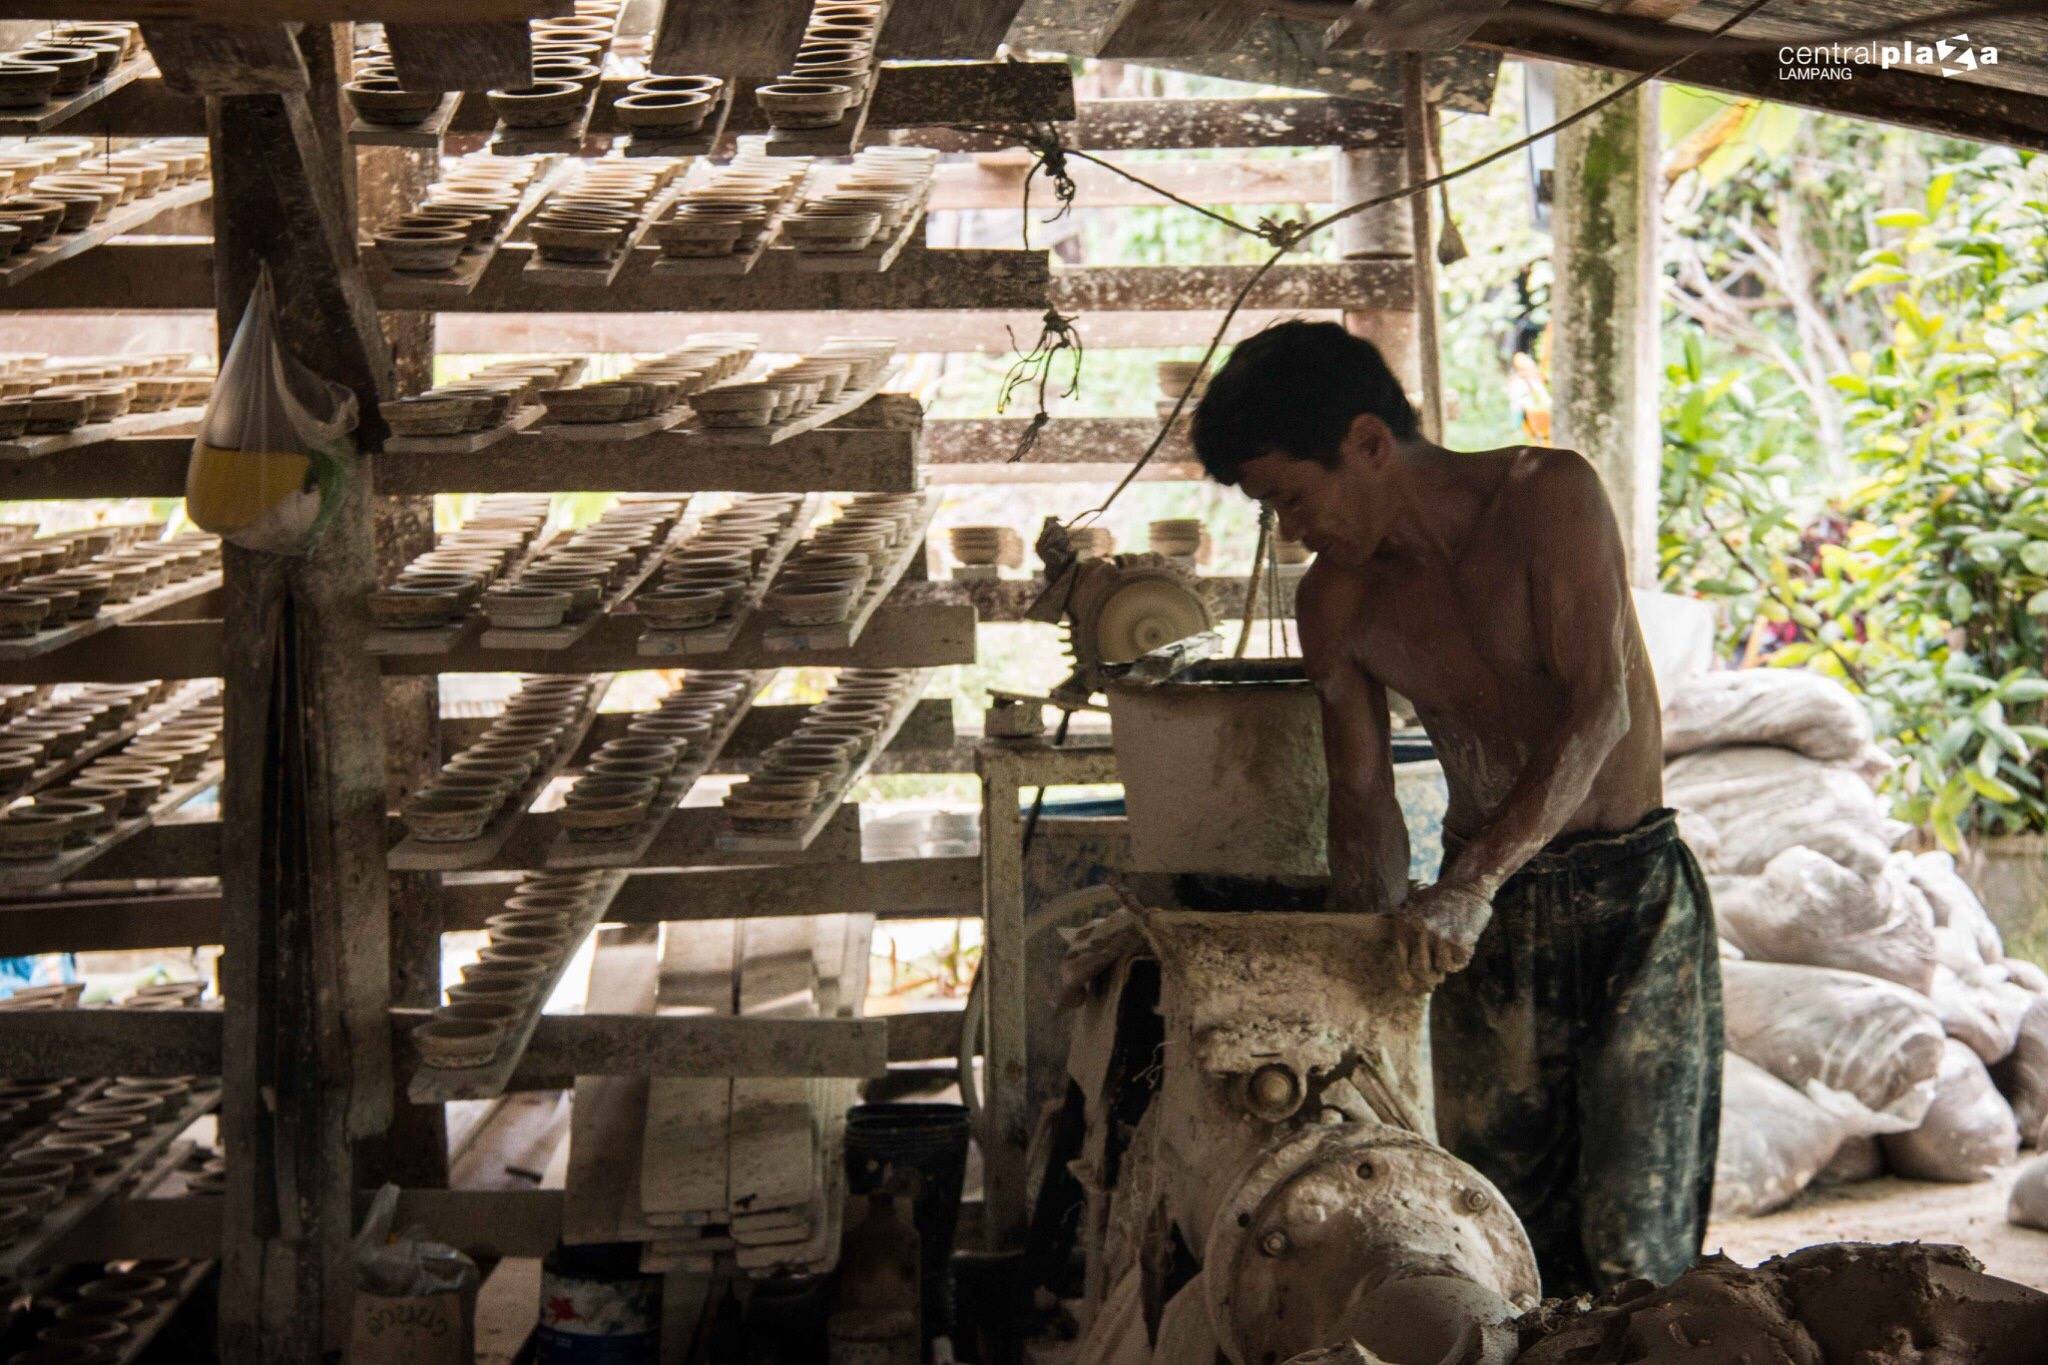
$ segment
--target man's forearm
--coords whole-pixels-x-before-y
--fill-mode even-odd
[[[1626,701],[1617,709],[1608,705],[1564,717],[1551,738],[1533,754],[1494,818],[1453,859],[1442,881],[1490,898],[1503,882],[1554,838],[1586,800],[1605,761],[1628,729]]]
[[[1355,913],[1385,913],[1399,904],[1406,892],[1407,841],[1405,824],[1400,821],[1397,804],[1391,830],[1382,803],[1363,794],[1346,791],[1333,783],[1329,811],[1329,859],[1331,874],[1330,900],[1333,908]]]

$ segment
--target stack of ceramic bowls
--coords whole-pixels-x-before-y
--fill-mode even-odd
[[[503,585],[486,593],[482,605],[494,628],[502,629],[546,629],[586,619],[637,575],[649,558],[661,552],[682,514],[684,502],[673,499],[621,500],[602,514],[597,521],[548,545]]]
[[[544,990],[551,986],[588,923],[591,900],[607,874],[591,871],[532,874],[522,878],[503,911],[486,919],[487,941],[476,962],[462,969],[463,982],[448,989],[449,1000],[411,1033],[424,1064],[448,1070],[486,1066],[496,1057],[511,1033],[539,1008]]]
[[[530,677],[475,742],[456,754],[406,805],[401,814],[409,834],[424,842],[469,842],[479,838],[490,823],[518,797],[521,807],[536,774],[551,766],[590,702],[592,685],[586,677]]]
[[[784,538],[803,501],[799,494],[743,495],[727,508],[702,519],[695,534],[666,552],[658,579],[634,600],[638,611],[655,630],[688,630],[705,628],[730,619],[753,591],[771,548]]]
[[[830,178],[826,184],[812,186],[780,222],[780,239],[800,251],[843,253],[861,250],[873,243],[892,241],[922,210],[930,190],[938,153],[921,148],[879,147],[860,151],[851,165]]]
[[[736,829],[770,831],[810,817],[820,804],[842,796],[853,774],[863,769],[872,757],[881,732],[892,724],[917,686],[919,675],[915,670],[841,670],[826,700],[808,709],[794,732],[768,748],[754,774],[728,792],[723,808]]]
[[[684,163],[668,158],[619,158],[586,163],[572,181],[550,192],[526,229],[543,260],[572,264],[601,264],[611,261],[628,243],[649,205],[666,190]]]
[[[498,495],[483,498],[459,530],[440,536],[434,549],[413,559],[392,584],[369,595],[368,606],[372,623],[388,629],[432,629],[460,619],[476,606],[485,592],[525,557],[549,518],[551,499],[546,495]]]

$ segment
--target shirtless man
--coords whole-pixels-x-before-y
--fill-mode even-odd
[[[1193,443],[1209,474],[1275,509],[1280,530],[1317,554],[1296,595],[1305,665],[1322,701],[1333,907],[1396,916],[1403,972],[1431,986],[1437,1120],[1444,1145],[1493,1179],[1525,1221],[1550,1295],[1571,1295],[1635,1277],[1667,1281],[1695,1261],[1707,1217],[1717,1136],[1722,1045],[1717,939],[1704,880],[1662,802],[1660,708],[1630,595],[1621,539],[1596,471],[1575,452],[1524,446],[1454,453],[1419,436],[1415,413],[1376,348],[1331,323],[1286,322],[1244,341],[1214,377],[1194,418]],[[1407,697],[1432,739],[1450,791],[1439,880],[1410,894],[1408,837],[1393,789],[1387,693]]]

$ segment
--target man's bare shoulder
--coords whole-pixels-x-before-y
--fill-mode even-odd
[[[1551,516],[1569,518],[1572,525],[1584,525],[1587,519],[1611,523],[1612,515],[1598,471],[1588,459],[1576,451],[1554,447],[1524,446],[1506,448],[1496,453],[1512,460],[1510,482],[1515,503],[1520,510],[1539,511]]]
[[[1294,604],[1304,652],[1311,660],[1340,651],[1367,598],[1367,586],[1363,575],[1319,556],[1308,568],[1297,585]]]

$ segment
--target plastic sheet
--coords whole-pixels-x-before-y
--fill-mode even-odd
[[[358,418],[354,394],[324,379],[288,355],[280,344],[274,291],[267,270],[260,275],[220,371],[194,441],[186,485],[187,512],[195,523],[246,549],[278,554],[304,554],[332,509],[354,459],[352,434]]]

